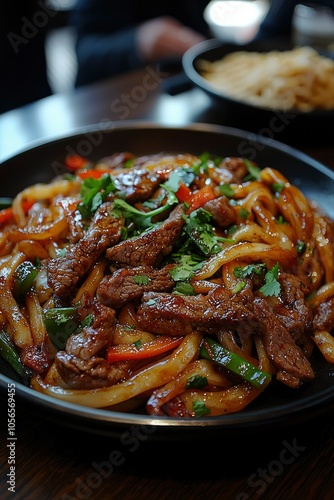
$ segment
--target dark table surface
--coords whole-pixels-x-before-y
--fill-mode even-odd
[[[38,500],[47,499],[206,499],[300,499],[329,500],[334,498],[334,415],[332,407],[307,420],[262,433],[212,439],[197,439],[195,432],[191,442],[170,436],[168,440],[156,440],[151,434],[130,429],[134,438],[126,442],[119,437],[100,436],[67,427],[65,422],[50,421],[39,411],[27,409],[21,401],[16,401],[15,494],[8,490],[10,473],[6,398],[1,403],[1,498],[12,498]],[[141,120],[168,125],[182,126],[195,122],[223,124],[254,131],[264,136],[287,143],[334,169],[334,144],[332,130],[323,134],[289,134],[290,123],[273,127],[273,122],[256,125],[238,116],[230,116],[198,88],[193,88],[173,96],[166,91],[169,74],[156,68],[146,69],[60,95],[55,95],[21,109],[11,111],[0,116],[0,161],[41,142],[73,133],[79,128],[94,124],[109,124],[132,120]]]

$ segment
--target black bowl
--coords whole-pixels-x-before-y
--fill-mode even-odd
[[[224,111],[224,123],[245,129],[258,132],[262,129],[268,129],[275,133],[279,133],[281,141],[288,137],[299,138],[304,141],[309,139],[318,140],[332,140],[334,123],[334,110],[315,110],[308,112],[304,112],[297,110],[279,110],[256,106],[225,95],[211,85],[201,74],[199,61],[206,60],[213,62],[221,59],[230,53],[240,51],[265,53],[274,50],[288,50],[293,48],[290,42],[280,39],[260,41],[255,41],[242,45],[231,43],[225,43],[217,39],[210,39],[191,47],[184,55],[182,61],[183,70],[190,81],[213,99],[216,105]],[[333,59],[334,55],[332,52],[321,52],[321,54]]]
[[[127,150],[139,155],[158,152],[191,152],[197,154],[207,151],[225,156],[243,156],[255,161],[262,167],[271,166],[281,171],[308,196],[318,202],[321,208],[334,218],[334,173],[316,161],[284,144],[232,128],[199,124],[184,128],[164,127],[142,123],[129,123],[106,129],[97,126],[84,129],[72,136],[61,138],[45,144],[38,145],[0,164],[2,180],[1,196],[12,196],[28,185],[38,182],[45,182],[64,169],[63,163],[66,153],[75,151],[96,160],[113,152]],[[259,433],[279,427],[290,426],[327,412],[334,405],[334,366],[327,364],[319,355],[312,361],[317,377],[297,390],[292,390],[284,386],[274,385],[242,412],[217,417],[192,419],[182,419],[147,416],[142,409],[131,413],[121,413],[71,404],[43,395],[23,385],[9,365],[0,357],[0,390],[2,396],[6,396],[8,384],[15,383],[17,400],[28,410],[52,421],[56,425],[62,424],[93,433],[119,437],[130,426],[140,426],[154,439],[192,439],[195,431],[197,438],[214,438]]]

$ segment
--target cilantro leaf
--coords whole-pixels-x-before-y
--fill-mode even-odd
[[[191,296],[195,295],[195,292],[192,285],[191,284],[187,282],[183,282],[179,281],[173,290],[173,294],[180,295],[191,295]]]
[[[109,194],[116,191],[116,188],[113,180],[110,174],[103,174],[99,179],[89,178],[84,179],[81,189],[80,195],[81,197],[81,201],[78,205],[78,209],[82,216],[87,219],[93,214],[106,199]]]
[[[225,183],[220,185],[219,184],[219,189],[220,193],[228,198],[232,198],[233,197],[235,193],[233,189],[230,184]]]
[[[202,402],[197,400],[193,402],[193,409],[195,417],[199,418],[200,417],[207,415],[211,413],[209,409],[209,408],[206,407],[204,402]]]
[[[221,249],[219,241],[225,240],[218,237],[214,232],[210,222],[212,217],[210,213],[202,208],[200,208],[190,213],[190,216],[185,216],[186,223],[184,230],[187,235],[206,257],[218,253]]]
[[[169,175],[168,179],[165,183],[161,184],[161,188],[162,187],[169,192],[175,193],[178,191],[180,184],[185,184],[186,186],[190,186],[194,180],[196,176],[193,170],[188,168],[181,168],[172,171]]]
[[[234,268],[233,273],[235,277],[243,279],[249,277],[254,274],[259,275],[263,275],[266,270],[266,265],[263,263],[260,263],[256,264],[251,264],[247,265],[243,268],[238,266]]]
[[[281,193],[285,186],[285,183],[283,182],[277,182],[276,184],[276,182],[272,184],[272,190],[276,193]]]
[[[94,316],[93,313],[90,313],[82,320],[81,325],[82,328],[88,327],[92,325],[94,320]]]
[[[138,228],[142,229],[146,229],[152,226],[152,218],[159,214],[160,214],[169,209],[173,204],[178,203],[178,201],[174,193],[169,193],[166,204],[148,212],[144,212],[137,209],[122,199],[118,198],[114,200],[114,209],[123,215],[127,222],[132,221]]]
[[[241,208],[238,213],[238,216],[243,220],[247,220],[250,214],[250,212],[244,208]]]
[[[252,180],[260,180],[260,168],[255,165],[247,159],[245,158],[244,157],[243,161],[246,166],[249,173],[248,174],[244,179],[245,181]]]
[[[265,285],[264,285],[258,290],[265,296],[274,296],[278,297],[280,292],[280,284],[277,279],[278,277],[279,269],[279,265],[277,262],[274,267],[266,273],[265,278]]]
[[[200,375],[192,375],[187,379],[185,387],[187,389],[195,388],[198,389],[203,389],[208,385],[208,381],[207,377]]]
[[[137,275],[133,277],[134,281],[139,285],[147,285],[150,281],[150,277],[148,276]]]
[[[185,254],[181,255],[177,254],[172,254],[172,258],[178,262],[176,266],[172,269],[169,272],[174,281],[186,281],[192,278],[195,272],[201,268],[204,262],[204,259],[202,259],[198,256],[194,254]]]
[[[300,240],[298,240],[296,246],[296,250],[298,254],[299,255],[300,255],[305,251],[306,247],[306,243]]]
[[[235,287],[231,290],[233,294],[237,294],[246,286],[246,282],[242,281],[239,281]]]

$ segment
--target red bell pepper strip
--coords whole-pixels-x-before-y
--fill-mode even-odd
[[[70,154],[66,156],[65,160],[65,164],[68,170],[72,171],[70,172],[75,172],[84,168],[91,164],[90,163],[86,158],[85,158],[79,155],[74,154]]]
[[[184,201],[189,205],[189,207],[186,213],[188,214],[201,207],[207,202],[216,198],[213,188],[211,185],[205,185],[200,189]]]
[[[13,217],[13,211],[12,207],[9,207],[4,209],[0,210],[0,225],[9,222]],[[27,213],[34,204],[35,202],[36,201],[28,200],[23,202],[22,204],[24,212]]]
[[[78,176],[82,179],[91,178],[98,179],[104,175],[104,174],[109,173],[110,175],[111,170],[109,169],[86,169],[78,172],[77,171],[77,176]]]
[[[107,362],[111,363],[122,360],[139,360],[156,356],[164,353],[178,346],[183,341],[184,337],[177,337],[161,336],[152,341],[144,343],[138,346],[134,344],[120,344],[112,346],[108,349],[106,358]]]
[[[182,203],[186,201],[192,194],[192,192],[190,188],[183,183],[180,183],[178,189],[175,194],[180,203]]]

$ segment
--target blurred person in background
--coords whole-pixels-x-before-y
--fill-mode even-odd
[[[46,7],[42,0],[18,0],[12,1],[0,0],[0,55],[1,73],[0,114],[12,109],[35,101],[51,94],[50,88],[47,77],[45,50],[45,33],[49,19],[55,14]]]
[[[143,0],[122,0],[118,2],[113,2],[109,0],[78,0],[74,8],[72,20],[77,32],[77,50],[78,66],[77,85],[81,85],[130,70],[140,68],[146,64],[165,59],[181,57],[188,48],[209,36],[208,27],[203,18],[203,12],[209,0],[161,0],[154,2],[150,2]]]

